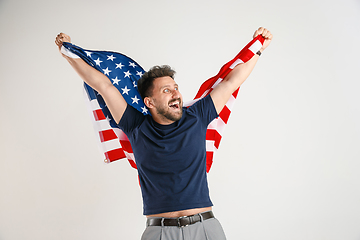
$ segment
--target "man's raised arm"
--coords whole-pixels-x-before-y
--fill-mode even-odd
[[[80,58],[72,58],[62,54],[62,55],[70,64],[85,82],[102,96],[114,119],[117,124],[120,120],[126,108],[127,104],[125,100],[122,96],[120,92],[116,89],[108,78],[102,73],[90,66],[84,61]],[[72,42],[69,36],[63,33],[61,33],[56,36],[55,43],[59,48],[60,53],[63,42]]]
[[[229,99],[231,95],[236,89],[240,87],[242,83],[246,80],[255,66],[259,56],[258,54],[255,54],[250,60],[245,63],[238,64],[225,78],[222,82],[218,84],[210,94],[218,114],[219,114]],[[261,49],[260,52],[264,51],[270,43],[273,37],[270,31],[264,28],[260,27],[259,29],[254,32],[253,38],[261,34],[265,39],[265,40]]]

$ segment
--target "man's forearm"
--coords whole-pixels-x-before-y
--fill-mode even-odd
[[[228,82],[230,85],[231,90],[229,91],[234,91],[241,86],[243,82],[247,79],[254,68],[259,58],[259,54],[255,54],[250,60],[245,63],[242,63],[236,66],[235,67],[227,76],[224,80],[224,82]]]
[[[112,86],[111,82],[105,75],[89,65],[79,57],[75,54],[65,49],[62,43],[66,42],[71,43],[71,39],[69,35],[63,33],[59,33],[55,39],[55,43],[58,47],[61,54],[70,64],[83,80],[85,82],[94,89],[101,94],[108,86]]]
[[[219,113],[223,108],[229,99],[232,93],[242,85],[242,84],[248,77],[254,68],[259,58],[259,54],[255,54],[250,60],[245,63],[239,64],[226,76],[224,80],[219,83],[213,90],[210,94],[212,98],[217,112]],[[265,39],[262,45],[261,52],[267,48],[271,41],[272,37],[272,33],[265,28],[261,27],[254,32],[253,39],[259,35],[263,35],[261,36]]]
[[[63,55],[63,56],[70,64],[73,68],[79,75],[82,79],[85,82],[91,87],[97,91],[101,94],[104,87],[110,84],[111,86],[111,83],[109,79],[102,73],[90,66],[83,60],[80,58],[71,58],[67,56]]]
[[[116,123],[119,122],[127,106],[127,103],[121,94],[116,87],[112,84],[110,80],[106,75],[87,64],[84,60],[75,56],[71,57],[71,53],[64,52],[62,48],[63,42],[72,42],[69,36],[63,33],[61,33],[56,36],[55,43],[58,47],[62,55],[70,64],[79,75],[82,79],[85,82],[102,96]]]

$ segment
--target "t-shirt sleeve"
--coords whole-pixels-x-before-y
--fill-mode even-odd
[[[209,95],[204,98],[198,101],[191,106],[190,105],[189,110],[195,113],[201,118],[204,123],[208,124],[213,120],[219,116],[217,113],[215,106],[212,99],[210,95]]]
[[[127,134],[131,132],[144,121],[145,116],[137,110],[131,106],[129,105],[127,105],[127,106],[120,121],[117,125],[117,126]]]

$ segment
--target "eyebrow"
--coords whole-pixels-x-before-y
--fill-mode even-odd
[[[168,84],[163,86],[159,89],[161,90],[168,87],[170,87],[172,86]],[[174,87],[178,87],[178,84],[174,84]]]

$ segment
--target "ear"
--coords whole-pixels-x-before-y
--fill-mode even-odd
[[[149,97],[145,97],[144,100],[144,104],[145,104],[147,108],[152,109],[150,108],[154,108],[154,105],[152,99]]]

